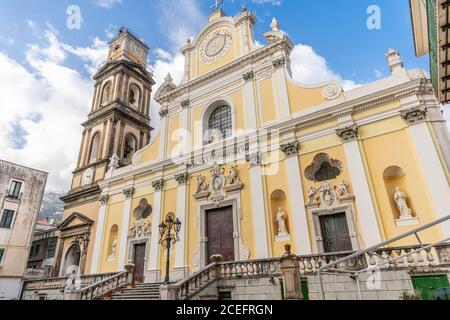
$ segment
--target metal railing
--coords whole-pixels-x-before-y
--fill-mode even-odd
[[[415,229],[361,251],[356,252],[348,256],[329,263],[320,267],[318,271],[321,299],[325,301],[325,292],[322,274],[351,275],[356,278],[358,287],[358,298],[361,299],[361,291],[359,279],[359,274],[378,268],[401,267],[407,267],[426,266],[438,264],[436,259],[442,257],[440,250],[443,245],[450,244],[450,238],[430,244],[424,244],[419,236],[419,232],[429,229],[450,220],[450,215]],[[415,236],[419,243],[417,246],[384,248],[387,246],[410,236]],[[367,260],[367,267],[352,270],[341,267],[354,259],[362,259]],[[450,264],[450,261],[440,260],[439,263]],[[425,253],[426,258],[422,256],[422,252]]]

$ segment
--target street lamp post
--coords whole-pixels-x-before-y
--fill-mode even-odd
[[[178,218],[174,221],[172,217],[168,215],[165,221],[159,225],[160,239],[159,243],[167,249],[166,268],[166,275],[164,280],[164,284],[168,284],[170,281],[169,273],[170,271],[170,249],[172,245],[179,241],[179,233],[181,229],[181,223]]]

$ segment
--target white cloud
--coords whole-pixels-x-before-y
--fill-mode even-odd
[[[0,53],[0,93],[3,97],[3,105],[8,107],[2,109],[2,117],[0,117],[0,153],[2,158],[39,169],[50,171],[48,186],[49,190],[68,190],[71,179],[71,172],[75,167],[76,158],[81,139],[81,125],[89,111],[93,89],[93,81],[84,77],[79,72],[63,65],[69,54],[74,54],[85,60],[87,65],[92,66],[98,61],[97,57],[103,55],[104,50],[98,39],[94,39],[92,45],[87,48],[73,48],[59,41],[55,32],[50,28],[44,32],[45,45],[29,44],[26,53],[26,61],[30,66],[29,70],[3,53]]]
[[[94,3],[99,7],[106,8],[108,9],[113,7],[114,5],[122,3],[122,0],[95,0]]]
[[[200,28],[207,22],[206,17],[201,10],[197,0],[160,0],[160,11],[159,25],[162,30],[167,36],[173,51],[178,51],[186,42],[187,38],[197,33]]]
[[[359,86],[355,81],[342,79],[341,76],[330,69],[325,58],[317,54],[311,46],[301,44],[295,45],[295,47],[291,55],[291,63],[293,78],[299,83],[307,85],[313,85],[318,84],[332,80],[336,80],[342,83],[345,90],[349,90]]]

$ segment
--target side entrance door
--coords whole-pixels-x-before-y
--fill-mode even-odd
[[[210,258],[212,255],[221,254],[223,262],[235,261],[234,241],[233,234],[233,213],[232,206],[228,207],[206,211],[207,227],[207,234],[208,242],[207,249],[206,264],[211,263]]]
[[[143,283],[144,281],[145,258],[146,243],[141,243],[143,244],[136,244],[134,247],[134,262],[135,266],[134,273],[134,281],[137,283]]]

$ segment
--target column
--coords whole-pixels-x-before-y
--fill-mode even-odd
[[[187,213],[188,209],[187,198],[187,191],[188,173],[181,173],[174,176],[178,183],[177,200],[177,217],[180,221],[182,223],[181,228],[179,235],[180,241],[176,243],[175,248],[174,279],[183,279],[188,276],[188,272],[186,255],[187,235]]]
[[[128,262],[126,258],[127,254],[128,238],[128,233],[131,214],[132,208],[132,203],[134,192],[134,187],[131,186],[123,190],[125,197],[121,227],[121,236],[120,241],[118,263],[117,268],[118,268],[117,272],[121,272],[125,270],[125,266]]]
[[[161,107],[161,109],[159,113],[161,118],[160,137],[159,155],[159,159],[165,159],[167,155],[166,156],[166,152],[168,143],[167,135],[168,135],[167,129],[168,131],[168,108],[166,107]]]
[[[244,89],[244,102],[245,100],[244,109],[244,113],[245,129],[250,130],[257,128],[256,105],[255,100],[254,79],[254,75],[255,76],[253,71],[250,71],[242,75],[245,82]]]
[[[260,259],[269,258],[269,253],[267,221],[267,213],[265,203],[263,180],[264,176],[261,160],[262,155],[259,151],[250,155],[249,160],[250,167],[249,171],[251,188],[253,216],[252,218],[255,248],[255,258]]]
[[[274,71],[272,79],[273,83],[275,104],[275,109],[276,107],[278,111],[280,121],[286,120],[291,118],[290,107],[286,82],[285,65],[286,67],[286,59],[283,57],[273,61]]]
[[[450,190],[449,186],[442,163],[439,158],[434,142],[429,130],[428,123],[427,109],[424,107],[416,107],[402,112],[402,118],[406,121],[411,138],[412,143],[415,149],[415,153],[419,161],[428,190],[435,210],[437,214],[437,219],[450,215]],[[440,226],[445,238],[450,237],[450,222],[448,221]]]
[[[147,279],[151,282],[158,282],[160,277],[159,260],[159,250],[160,246],[159,241],[159,225],[161,222],[163,203],[163,195],[164,179],[153,181],[152,185],[155,190],[154,197],[153,213],[152,222],[151,232],[150,255],[150,259],[148,263],[149,279]]]
[[[291,218],[292,216],[292,228],[291,233],[295,237],[296,250],[298,255],[307,255],[312,253],[307,220],[307,216],[300,170],[299,166],[298,155],[299,143],[296,141],[287,143],[281,145],[281,150],[285,153],[286,157],[285,161],[288,174],[289,197],[292,211]]]
[[[380,232],[372,197],[369,187],[369,182],[367,178],[363,161],[358,142],[358,129],[356,125],[342,128],[337,130],[337,134],[342,140],[345,154],[348,165],[350,177],[355,197],[356,206],[358,210],[362,235],[366,248],[382,242],[381,234]]]
[[[90,274],[97,274],[99,271],[100,260],[101,254],[101,249],[103,241],[104,232],[107,207],[109,196],[105,194],[100,197],[101,204],[98,216],[96,229],[94,246],[92,258]]]

